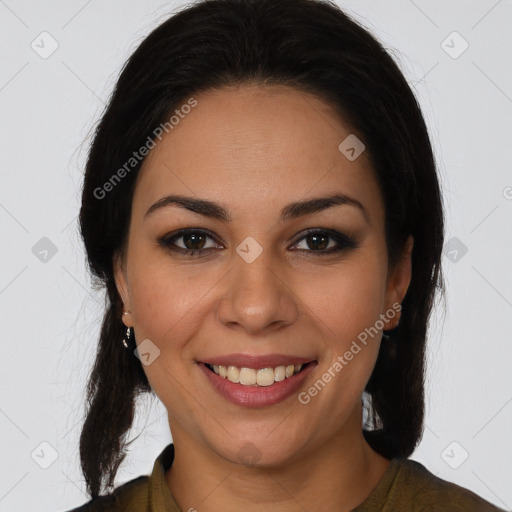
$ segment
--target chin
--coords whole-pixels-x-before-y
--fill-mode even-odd
[[[251,467],[277,467],[289,464],[302,450],[302,445],[290,441],[290,439],[283,439],[279,438],[271,439],[262,430],[260,435],[248,436],[246,434],[238,439],[230,439],[228,445],[220,446],[215,451],[224,458],[234,464],[239,464]]]

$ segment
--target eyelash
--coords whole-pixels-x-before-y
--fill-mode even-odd
[[[339,246],[325,250],[298,249],[303,252],[312,253],[316,256],[320,256],[331,255],[346,250],[359,248],[354,236],[327,229],[310,229],[294,243],[294,246],[313,235],[324,235],[336,242]],[[215,248],[197,249],[184,249],[173,244],[177,239],[182,238],[188,234],[199,234],[210,238],[215,239],[209,231],[197,228],[189,228],[165,235],[158,239],[158,244],[163,247],[172,252],[176,252],[185,256],[199,256]]]

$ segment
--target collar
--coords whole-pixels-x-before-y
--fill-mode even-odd
[[[174,459],[174,445],[171,443],[165,447],[156,460],[154,464],[153,470],[149,480],[149,510],[152,512],[180,512],[179,508],[172,496],[165,477],[166,470],[171,466]]]
[[[173,462],[174,458],[174,444],[172,443],[165,447],[156,460],[154,464],[152,473],[149,480],[149,510],[152,512],[181,512],[177,504],[172,496],[165,477],[165,472],[169,469]],[[391,460],[388,468],[379,482],[364,502],[354,509],[353,512],[366,512],[373,505],[377,506],[385,502],[392,491],[394,482],[401,466],[404,461],[399,460],[395,458]],[[411,464],[420,464],[413,461],[407,461]]]

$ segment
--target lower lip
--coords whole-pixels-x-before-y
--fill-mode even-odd
[[[219,392],[224,398],[234,404],[246,407],[263,407],[278,404],[293,394],[298,390],[317,363],[312,361],[309,365],[297,374],[268,386],[248,386],[237,383],[233,383],[226,378],[221,377],[206,367],[205,363],[200,363],[197,363],[215,390]]]

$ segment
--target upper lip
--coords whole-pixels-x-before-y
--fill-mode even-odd
[[[289,365],[306,364],[315,360],[311,358],[283,354],[251,355],[249,354],[235,353],[208,358],[201,362],[213,365],[234,366],[241,368],[243,367],[248,368],[257,369]]]

